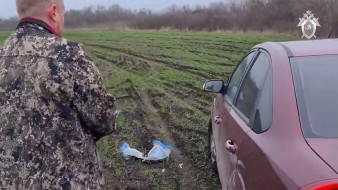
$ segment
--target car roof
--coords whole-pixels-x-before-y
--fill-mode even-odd
[[[289,57],[310,56],[327,55],[338,54],[338,39],[324,39],[320,40],[310,40],[298,41],[280,42],[276,42],[276,44],[278,44],[282,46],[286,51]]]

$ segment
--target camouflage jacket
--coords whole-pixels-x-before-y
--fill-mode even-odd
[[[30,19],[24,19],[20,23],[16,31],[5,43],[0,49],[0,189],[32,189],[36,190],[45,189],[61,189],[65,190],[78,189],[102,189],[103,179],[100,163],[95,144],[95,139],[112,133],[115,128],[115,110],[114,106],[115,98],[108,94],[102,83],[98,69],[86,55],[81,45],[55,36],[51,28],[41,21]]]

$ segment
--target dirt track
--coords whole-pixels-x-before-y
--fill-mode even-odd
[[[143,91],[140,94],[136,93],[137,99],[138,97],[139,109],[134,113],[125,113],[125,117],[128,119],[135,118],[140,121],[139,126],[135,127],[135,134],[137,137],[140,145],[144,145],[144,150],[139,150],[146,153],[152,147],[150,139],[156,140],[160,140],[164,143],[169,145],[174,148],[168,161],[160,162],[151,164],[147,163],[143,163],[139,160],[134,160],[124,163],[119,154],[115,153],[103,156],[106,180],[108,183],[107,189],[154,189],[154,185],[153,180],[158,180],[158,185],[155,189],[211,189],[207,182],[208,181],[201,180],[200,172],[190,161],[188,157],[184,156],[179,146],[177,146],[170,130],[171,124],[166,122],[166,119],[161,116],[168,117],[152,104],[151,97],[147,92]],[[116,179],[110,173],[116,173],[110,159],[112,156],[122,164],[124,176],[122,176],[123,180]],[[118,134],[123,131],[119,130],[116,133],[104,140],[109,141],[113,138],[117,138],[121,142],[129,140],[125,139],[121,139]],[[118,101],[126,102],[131,101],[125,98]]]

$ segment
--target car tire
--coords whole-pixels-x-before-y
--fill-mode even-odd
[[[218,173],[217,163],[216,152],[216,146],[213,133],[211,129],[209,132],[209,145],[210,157],[212,170],[217,173]]]

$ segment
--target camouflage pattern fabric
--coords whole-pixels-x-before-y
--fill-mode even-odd
[[[45,27],[33,22],[20,23],[16,31],[5,43],[0,49],[0,190],[8,190],[20,189],[28,190],[53,189],[72,190],[89,190],[103,189],[104,182],[99,158],[95,144],[96,140],[113,132],[115,128],[115,110],[114,106],[115,98],[108,94],[102,83],[98,69],[86,55],[81,45],[55,36]]]

